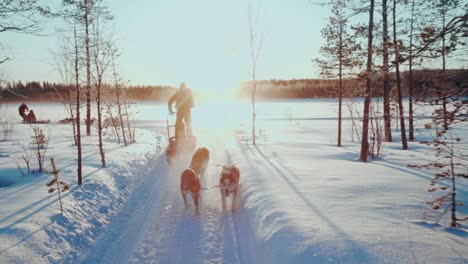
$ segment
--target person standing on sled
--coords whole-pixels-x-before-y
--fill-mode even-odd
[[[175,112],[171,109],[174,102],[175,102],[177,110],[177,114],[175,126],[176,127],[175,136],[177,140],[180,137],[184,137],[185,132],[187,136],[192,136],[191,117],[191,108],[194,107],[194,102],[192,93],[191,89],[189,89],[185,83],[182,83],[179,88],[173,96],[169,99],[168,104],[169,113],[172,115]],[[185,125],[185,131],[184,130],[184,123]]]

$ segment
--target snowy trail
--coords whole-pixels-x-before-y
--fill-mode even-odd
[[[129,262],[134,263],[148,262],[165,263],[258,263],[256,257],[258,253],[255,244],[255,239],[245,213],[240,207],[234,215],[229,211],[224,212],[221,207],[221,202],[219,192],[217,188],[203,191],[202,195],[200,216],[195,216],[193,206],[185,211],[179,188],[179,174],[189,162],[190,156],[172,167],[160,188],[162,197],[160,206],[149,228],[143,241],[139,244],[137,250]],[[207,146],[210,150],[210,166],[201,179],[203,187],[211,187],[218,184],[218,177],[220,168],[214,165],[230,163],[230,156],[225,153],[224,144],[219,138],[198,137],[199,146]]]
[[[176,163],[169,167],[165,161],[165,155],[162,155],[151,167],[150,171],[138,185],[123,210],[115,218],[110,225],[108,230],[98,242],[95,248],[81,261],[85,263],[155,263],[258,263],[259,254],[254,235],[251,229],[247,216],[241,205],[235,213],[222,211],[219,190],[215,188],[203,191],[201,201],[200,216],[195,215],[193,206],[185,210],[179,187],[179,176],[182,170],[186,168],[190,161],[190,157],[181,157]],[[207,146],[210,150],[210,164],[208,170],[201,178],[203,188],[217,185],[220,168],[214,165],[219,164],[230,164],[230,158],[224,147],[224,143],[219,137],[198,137],[199,146]]]
[[[93,248],[93,250],[82,259],[81,263],[119,263],[123,260],[129,258],[131,251],[142,237],[146,227],[151,220],[155,210],[154,203],[158,201],[157,185],[159,181],[159,176],[152,173],[157,169],[159,174],[164,174],[165,164],[165,158],[161,156],[154,160],[152,166],[150,163],[151,172],[146,175],[136,187],[125,206],[122,210],[112,221],[103,237],[101,237]]]

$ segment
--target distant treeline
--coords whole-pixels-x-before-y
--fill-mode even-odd
[[[74,87],[58,83],[48,82],[38,82],[34,81],[24,83],[19,81],[17,82],[8,82],[2,86],[0,86],[0,101],[51,101],[60,100],[60,98],[66,98],[68,90],[74,91]],[[168,86],[128,86],[124,88],[125,93],[130,99],[143,101],[146,100],[152,100],[156,101],[167,100],[175,92],[175,88]],[[112,91],[112,87],[110,87],[110,91]]]
[[[337,97],[339,92],[337,80],[311,79],[295,79],[293,80],[263,80],[257,81],[256,97],[260,99],[310,98],[330,98]],[[468,96],[468,70],[447,70],[443,72],[435,70],[421,70],[413,72],[413,81],[415,96],[434,96],[439,90],[448,88],[458,90],[462,94]],[[57,100],[61,97],[66,97],[69,88],[73,91],[73,87],[58,83],[44,82],[29,82],[23,83],[19,81],[17,82],[8,82],[0,87],[0,101],[50,101]],[[134,100],[145,101],[167,101],[170,96],[174,93],[176,88],[168,86],[127,86],[124,89],[127,96]],[[358,97],[364,95],[365,81],[357,79],[347,79],[344,81],[343,94],[346,97]],[[382,76],[377,75],[373,80],[373,88],[372,92],[373,96],[382,96],[383,90],[382,83]],[[240,98],[247,98],[251,96],[251,82],[243,82],[237,94]],[[403,93],[404,97],[408,95],[408,73],[403,71],[402,75]],[[393,74],[390,81],[391,85],[395,86],[395,78]]]
[[[306,98],[330,98],[337,97],[339,92],[338,80],[310,79],[295,79],[293,80],[265,80],[257,81],[256,92],[256,97],[260,99]],[[452,89],[458,89],[463,95],[468,95],[468,70],[447,70],[444,72],[436,70],[421,70],[413,72],[413,85],[416,96],[431,96],[436,95],[438,89],[445,89],[449,87]],[[343,86],[343,95],[346,97],[359,97],[364,95],[365,80],[361,79],[345,79]],[[383,76],[376,75],[373,79],[373,87],[372,92],[373,96],[378,97],[383,95]],[[251,96],[252,82],[244,82],[237,96],[246,98]],[[408,96],[408,72],[402,72],[403,95]],[[396,86],[396,80],[395,75],[391,75],[390,84]],[[396,89],[394,89],[394,94],[396,94]]]

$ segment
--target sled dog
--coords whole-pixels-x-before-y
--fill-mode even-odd
[[[200,213],[199,212],[200,190],[201,188],[199,175],[192,169],[187,169],[182,172],[181,177],[180,186],[181,192],[184,202],[186,209],[188,206],[187,199],[186,195],[190,192],[194,201],[195,209],[196,214]]]
[[[226,209],[226,198],[232,193],[232,198],[231,209],[233,212],[235,208],[235,204],[239,189],[240,170],[234,165],[229,166],[224,166],[220,176],[220,181],[219,183],[222,200],[222,205],[223,209]]]
[[[206,148],[198,148],[194,154],[191,161],[190,168],[195,171],[198,175],[203,175],[207,167],[210,156],[209,150]]]

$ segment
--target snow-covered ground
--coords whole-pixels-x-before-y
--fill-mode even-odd
[[[49,125],[52,134],[47,157],[54,157],[63,177],[72,187],[64,196],[65,216],[60,216],[56,194],[48,194],[45,184],[52,176],[48,174],[20,176],[16,163],[21,164],[22,145],[29,146],[31,132],[28,126],[17,123],[12,141],[0,142],[0,179],[10,186],[0,187],[0,262],[119,263],[467,263],[468,229],[466,225],[458,229],[448,228],[446,217],[438,225],[422,219],[422,215],[429,208],[424,204],[434,194],[427,192],[432,176],[431,172],[407,167],[407,164],[424,163],[435,158],[431,147],[411,142],[409,151],[400,151],[400,142],[384,144],[381,157],[367,163],[357,162],[360,145],[351,142],[349,118],[344,123],[344,147],[336,148],[336,103],[332,100],[302,100],[259,103],[258,110],[260,135],[258,145],[253,147],[247,140],[250,114],[248,104],[199,104],[194,113],[194,125],[199,145],[208,147],[211,152],[210,167],[201,180],[204,188],[217,185],[220,169],[217,164],[236,164],[241,170],[241,197],[237,212],[223,211],[218,189],[203,190],[200,216],[196,216],[191,208],[185,211],[179,188],[179,174],[189,164],[190,154],[168,167],[164,157],[166,106],[141,102],[137,122],[137,143],[126,147],[106,139],[108,167],[101,170],[96,138],[85,138],[84,186],[76,187],[75,148],[71,146],[70,126]],[[60,105],[32,104],[38,115],[47,119],[57,120],[65,116]],[[467,202],[468,186],[462,179],[457,187],[460,200]],[[419,119],[417,135],[422,139],[429,133],[422,126],[427,120]],[[427,107],[420,107],[417,114],[423,117],[431,113]],[[460,207],[461,217],[468,215],[467,207]],[[460,134],[466,134],[467,128],[458,128]]]

